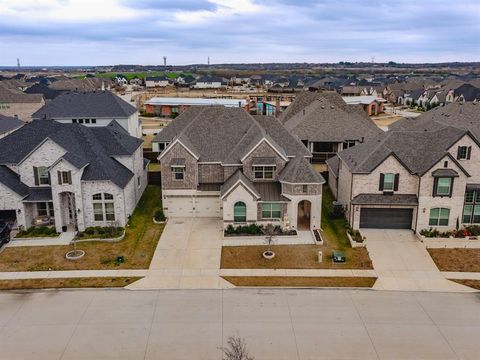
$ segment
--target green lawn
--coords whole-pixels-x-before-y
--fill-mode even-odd
[[[345,218],[335,219],[332,216],[332,202],[335,200],[332,193],[328,186],[323,186],[322,205],[322,213],[321,228],[322,228],[324,237],[326,237],[326,241],[333,243],[337,250],[343,250],[351,248],[349,241],[346,234],[346,231],[348,227],[348,223]]]
[[[123,75],[129,81],[134,78],[138,78],[143,79],[146,77],[157,77],[166,76],[171,79],[175,79],[180,76],[187,76],[193,74],[186,72],[185,73],[179,72],[168,72],[166,73],[162,71],[153,71],[151,72],[123,72],[125,73],[118,72],[98,73],[94,76],[101,78],[108,78],[113,79],[119,74]]]
[[[73,249],[73,245],[65,246],[19,247],[8,247],[0,255],[0,271],[30,271],[63,270],[112,269],[147,269],[150,263],[157,244],[165,225],[154,224],[152,220],[156,209],[161,207],[161,188],[156,186],[148,186],[139,202],[137,207],[131,217],[129,224],[126,228],[126,234],[124,239],[118,242],[82,242],[77,244],[77,248],[85,251],[87,255],[76,261],[65,260],[66,252]],[[119,256],[123,256],[125,262],[121,263],[116,261]]]

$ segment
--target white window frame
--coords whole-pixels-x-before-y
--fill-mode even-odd
[[[386,173],[384,174],[383,183],[383,190],[386,191],[394,191],[395,183],[395,174],[393,173]],[[387,181],[387,176],[390,177],[391,177],[391,182],[389,181]],[[390,185],[391,183],[391,188],[389,185],[387,188],[387,184]]]
[[[173,166],[172,169],[172,176],[174,181],[184,181],[185,179],[185,167],[175,166]],[[181,174],[181,178],[177,178],[177,174],[178,175]]]
[[[272,165],[254,165],[253,168],[254,178],[258,180],[273,180],[275,175],[276,166]],[[271,173],[271,176],[266,176]]]
[[[444,208],[438,207],[440,208],[432,208],[430,209],[429,220],[429,226],[448,226],[449,224],[450,210],[449,208]],[[438,215],[434,217],[432,217],[432,213],[434,210],[438,210]],[[442,222],[443,219],[443,224]]]
[[[116,216],[115,215],[115,211],[114,196],[109,193],[97,193],[92,196],[94,221],[99,222],[107,221],[111,222],[115,221]]]

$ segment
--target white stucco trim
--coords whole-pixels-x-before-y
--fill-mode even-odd
[[[157,159],[159,160],[167,153],[168,153],[173,146],[178,143],[197,160],[200,158],[184,144],[177,138],[168,145],[161,153],[158,157]]]
[[[254,193],[256,192],[252,189],[240,179],[238,180],[237,180],[221,198],[222,200],[227,197],[238,185],[242,185],[247,191],[253,195],[256,199],[260,199],[260,197]]]
[[[255,146],[251,148],[249,152],[241,158],[242,163],[256,148],[262,144],[262,142],[266,142],[283,160],[288,161],[288,157],[284,156],[280,151],[279,153],[278,149],[269,141],[264,136]]]

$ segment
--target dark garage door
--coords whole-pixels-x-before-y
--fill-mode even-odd
[[[370,228],[393,229],[411,229],[413,209],[404,209],[382,208],[362,208],[360,215],[360,228]]]

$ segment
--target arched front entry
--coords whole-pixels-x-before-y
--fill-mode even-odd
[[[304,200],[298,203],[297,218],[297,228],[300,230],[304,229],[302,230],[310,229],[311,223],[311,202],[307,200]]]
[[[77,227],[77,217],[75,199],[75,194],[71,192],[63,192],[59,194],[61,214],[61,225],[62,227],[66,226],[69,231],[74,231]]]

